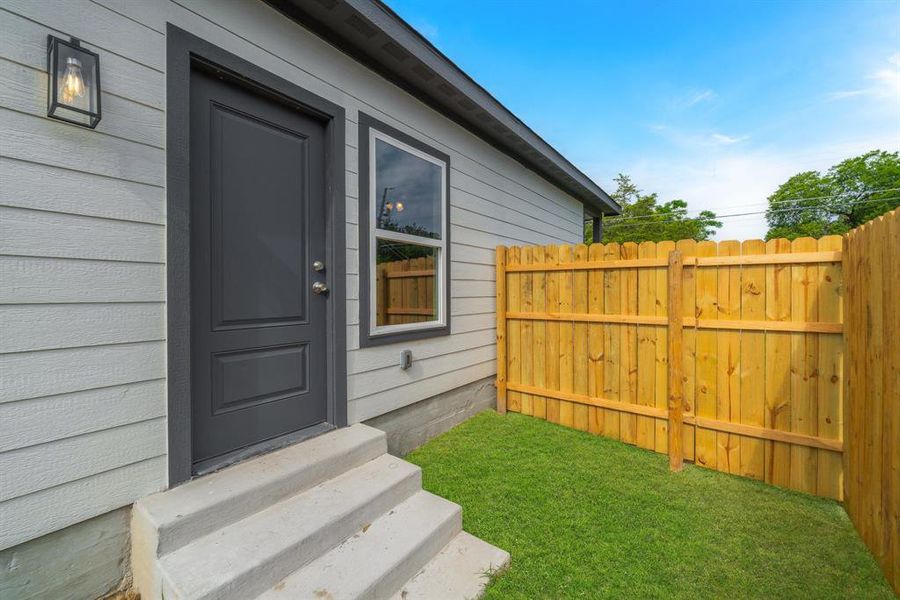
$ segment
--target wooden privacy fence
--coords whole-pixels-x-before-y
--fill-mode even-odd
[[[862,538],[878,560],[895,591],[900,595],[900,305],[900,208],[853,230],[845,239],[844,257],[846,290],[845,298],[847,365],[845,418],[844,493],[847,512]]]
[[[498,406],[670,455],[676,469],[683,457],[699,465],[829,497],[842,497],[843,351],[841,238],[729,242],[661,242],[497,248]]]
[[[433,257],[421,257],[379,263],[376,268],[376,316],[378,325],[391,325],[435,320],[435,269]]]

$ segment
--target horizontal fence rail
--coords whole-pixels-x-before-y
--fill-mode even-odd
[[[687,317],[683,319],[683,326],[704,329],[758,330],[763,331],[785,331],[841,334],[843,330],[842,323],[775,321],[730,320],[720,320],[710,319],[704,320]],[[566,313],[537,313],[507,312],[506,317],[513,320],[564,321],[575,322],[612,323],[664,326],[668,326],[668,317],[645,317],[629,315],[601,315]]]
[[[838,499],[842,496],[844,324],[842,306],[842,240],[838,235],[817,239],[728,242],[669,242],[497,248],[498,409],[519,412],[668,454],[674,470],[686,459],[702,466]]]
[[[774,264],[806,264],[828,262],[841,262],[841,251],[825,251],[777,255],[758,255],[736,256],[706,257],[682,257],[684,265],[705,267],[710,266],[757,265]],[[585,270],[664,267],[668,265],[668,258],[642,259],[607,261],[589,261],[566,264],[528,264],[508,265],[507,273],[544,271],[542,272]]]

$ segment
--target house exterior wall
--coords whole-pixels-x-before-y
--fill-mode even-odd
[[[499,244],[541,244],[579,241],[582,229],[582,205],[528,169],[259,1],[199,0],[0,0],[0,370],[4,374],[0,388],[0,522],[16,524],[0,530],[1,550],[126,505],[166,486],[165,207],[165,101],[166,25],[168,21],[346,109],[346,145],[348,410],[351,423],[366,420],[491,376],[495,373],[493,247]],[[364,349],[359,346],[357,119],[361,110],[451,156],[452,334],[446,337]],[[101,56],[103,118],[95,132],[46,118],[46,35],[76,36]],[[400,349],[411,349],[416,361],[408,371],[398,369]]]

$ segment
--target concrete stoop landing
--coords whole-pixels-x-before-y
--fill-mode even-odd
[[[422,490],[420,468],[387,454],[385,433],[364,425],[353,425],[242,463],[136,502],[132,515],[132,565],[135,585],[143,600],[268,600],[372,598],[447,600],[480,597],[489,575],[508,566],[509,554],[461,531],[461,507]]]

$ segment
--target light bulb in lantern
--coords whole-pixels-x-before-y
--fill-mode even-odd
[[[67,104],[74,104],[76,98],[84,98],[86,89],[82,73],[82,63],[76,58],[70,57],[66,59],[66,68],[61,79],[61,100]]]
[[[385,205],[385,209],[389,212],[393,210],[393,203],[391,202],[387,202]]]
[[[404,204],[400,201],[399,200],[396,204],[396,211],[398,212],[402,212],[404,209]]]

